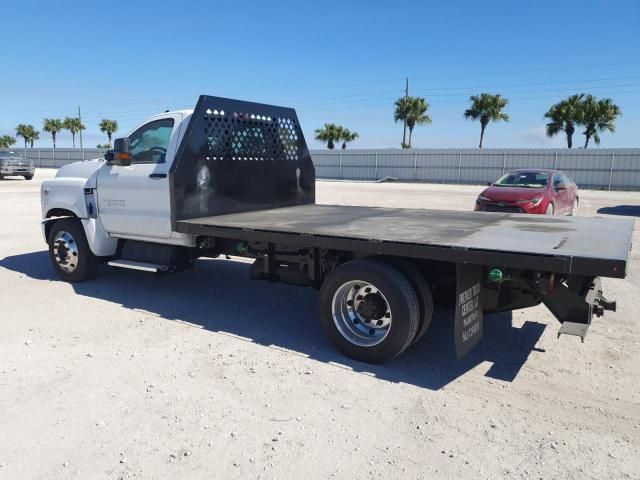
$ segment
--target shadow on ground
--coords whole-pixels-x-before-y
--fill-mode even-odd
[[[231,333],[263,346],[284,348],[319,361],[349,368],[357,372],[367,373],[388,381],[405,383],[436,390],[441,388],[483,362],[492,364],[485,376],[509,382],[514,381],[532,351],[542,351],[534,348],[545,328],[545,324],[527,321],[521,328],[512,326],[511,312],[485,316],[484,337],[480,344],[460,362],[456,359],[453,336],[452,311],[438,308],[429,331],[419,343],[411,347],[398,358],[381,365],[370,365],[348,359],[335,350],[323,334],[317,315],[317,292],[311,289],[248,280],[248,264],[234,261],[216,260],[199,260],[193,270],[164,276],[155,276],[139,272],[101,268],[95,280],[73,285],[77,294],[113,302],[128,308],[152,312],[167,320],[179,320],[202,326],[209,331]],[[42,251],[7,257],[0,261],[0,266],[42,281],[60,281],[53,270],[46,251]]]
[[[618,215],[627,216],[633,216],[640,217],[640,205],[619,205],[612,207],[603,207],[597,210],[598,214]]]

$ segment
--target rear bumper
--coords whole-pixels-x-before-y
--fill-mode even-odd
[[[557,286],[553,286],[542,294],[542,301],[562,325],[557,335],[566,334],[580,336],[583,342],[594,315],[601,318],[606,310],[616,311],[616,302],[608,300],[604,295],[600,279],[596,277],[586,277],[577,276],[568,277],[566,281]]]

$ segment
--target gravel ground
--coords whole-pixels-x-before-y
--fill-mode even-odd
[[[317,478],[598,479],[640,478],[640,353],[638,249],[627,280],[604,279],[605,292],[618,301],[618,311],[594,322],[583,345],[576,336],[556,338],[558,324],[544,306],[486,318],[484,340],[462,363],[455,360],[450,312],[439,310],[427,338],[397,359],[379,367],[351,361],[337,353],[322,334],[316,311],[316,291],[247,280],[247,263],[237,261],[201,260],[194,270],[163,277],[104,268],[93,282],[71,286],[56,279],[40,235],[39,181],[54,173],[40,169],[34,181],[10,180],[0,182],[0,304],[2,332],[0,336],[0,479],[241,478]],[[405,184],[318,182],[318,203],[469,209],[482,187]],[[580,214],[591,215],[601,208],[640,216],[640,193],[583,191]]]

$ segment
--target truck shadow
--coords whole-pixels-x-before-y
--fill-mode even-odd
[[[77,294],[119,304],[126,308],[144,310],[167,320],[187,322],[213,332],[227,334],[271,348],[284,349],[339,368],[346,368],[392,382],[400,382],[435,390],[439,389],[481,364],[491,363],[485,376],[509,382],[514,381],[532,351],[541,351],[535,347],[545,328],[543,323],[526,321],[521,328],[513,326],[511,313],[494,314],[485,318],[485,334],[480,344],[460,362],[456,359],[452,318],[453,312],[438,308],[427,335],[398,358],[381,365],[370,365],[349,359],[338,352],[325,337],[317,317],[317,292],[312,289],[248,280],[248,264],[236,261],[214,260],[199,260],[193,270],[164,276],[155,276],[138,272],[101,268],[96,279],[90,282],[72,285]],[[59,281],[50,264],[47,252],[42,251],[7,257],[0,261],[0,266],[41,281]]]
[[[640,205],[617,205],[619,206],[605,207],[599,208],[597,211],[598,214],[616,215],[629,216],[633,216],[640,217]]]

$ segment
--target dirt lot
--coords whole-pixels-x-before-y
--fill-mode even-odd
[[[164,277],[102,268],[96,281],[72,286],[55,278],[40,232],[39,181],[53,174],[41,169],[33,181],[9,180],[0,183],[0,479],[239,478],[325,478],[588,479],[640,478],[640,264],[636,248],[628,280],[604,280],[605,291],[618,301],[618,311],[594,322],[583,345],[576,336],[556,338],[558,323],[543,306],[486,318],[483,343],[460,364],[455,359],[450,312],[439,310],[427,338],[393,362],[375,367],[348,360],[335,351],[322,334],[316,311],[315,291],[248,280],[247,263],[202,259],[194,270]],[[318,182],[318,202],[469,210],[480,187]],[[582,192],[581,215],[591,215],[601,208],[640,216],[640,193]]]

